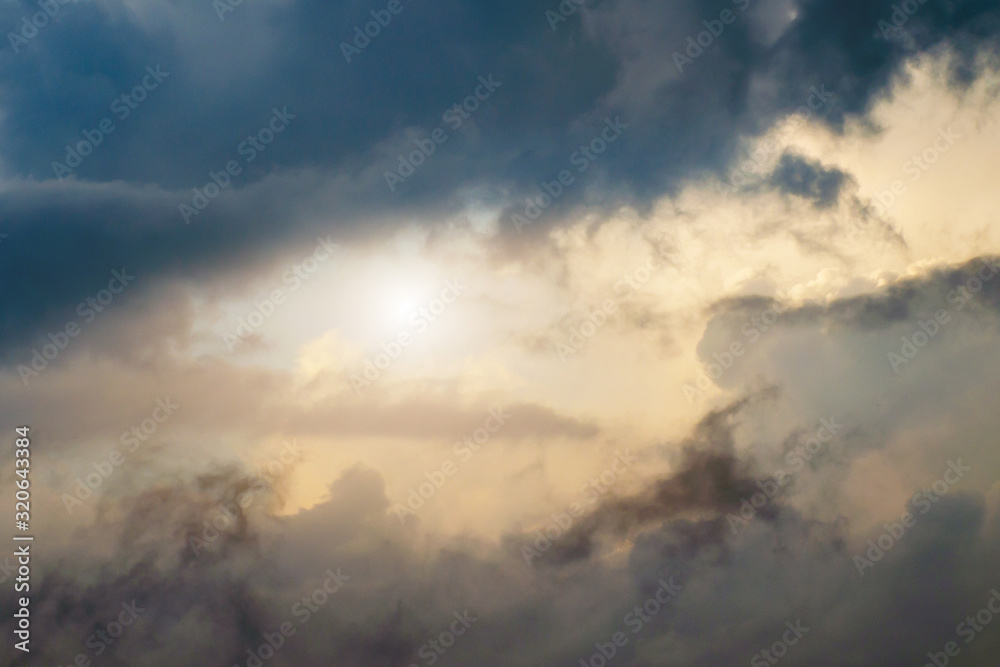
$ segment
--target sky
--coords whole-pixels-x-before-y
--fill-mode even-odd
[[[1000,646],[1000,456],[996,391],[1000,368],[1000,232],[995,159],[1000,152],[1000,3],[993,0],[547,0],[498,3],[407,0],[9,0],[0,7],[0,199],[0,493],[14,539],[0,553],[1,665],[264,667],[544,666],[992,666]],[[29,480],[30,510],[15,502]]]

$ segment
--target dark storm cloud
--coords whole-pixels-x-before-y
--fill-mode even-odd
[[[10,253],[0,267],[0,282],[11,287],[5,298],[0,324],[3,355],[8,359],[19,343],[31,347],[31,338],[65,326],[70,320],[82,320],[76,306],[106,288],[113,270],[125,269],[136,279],[120,297],[125,301],[166,277],[203,278],[259,259],[261,253],[276,250],[267,244],[286,238],[287,230],[269,226],[276,212],[269,204],[268,190],[272,187],[288,192],[313,189],[301,180],[279,183],[275,178],[238,198],[220,198],[187,228],[178,214],[174,197],[154,187],[137,189],[118,182],[105,185],[33,183],[8,184],[0,198],[0,209],[10,231]]]
[[[619,630],[629,638],[616,659],[625,665],[743,664],[781,638],[789,622],[801,621],[806,635],[789,650],[789,659],[819,666],[913,664],[956,639],[956,626],[985,606],[998,582],[993,568],[1000,530],[997,514],[972,490],[946,495],[862,578],[851,558],[882,532],[880,526],[849,539],[846,519],[825,522],[806,517],[779,498],[774,512],[751,522],[735,537],[720,515],[754,479],[737,450],[736,418],[752,420],[775,406],[743,401],[706,416],[686,440],[679,471],[633,499],[608,501],[597,511],[603,527],[619,540],[626,526],[636,533],[625,545],[628,557],[621,574],[612,573],[593,552],[531,568],[511,549],[463,537],[438,542],[394,521],[380,474],[356,465],[330,486],[329,499],[294,516],[274,518],[271,494],[218,532],[206,551],[194,556],[190,539],[205,537],[205,522],[219,516],[218,504],[234,501],[246,488],[246,475],[229,466],[191,477],[165,479],[131,497],[101,499],[101,520],[82,529],[87,545],[70,553],[52,542],[40,553],[33,591],[33,630],[45,640],[24,664],[65,664],[80,652],[94,657],[84,641],[117,617],[122,605],[135,599],[142,613],[100,660],[108,664],[151,665],[184,664],[242,665],[284,621],[297,630],[266,663],[273,665],[425,665],[418,652],[466,610],[476,619],[442,659],[457,664],[549,666],[579,664]],[[294,605],[322,585],[327,569],[349,576],[345,584],[305,621]],[[971,660],[984,661],[1000,644],[992,625],[961,647]],[[662,579],[678,584],[681,591],[655,614],[637,615],[634,610],[654,595]],[[11,591],[0,594],[4,631],[10,633]]]
[[[979,257],[959,266],[948,266],[935,269],[926,274],[897,282],[881,293],[835,300],[827,308],[811,304],[787,313],[785,322],[792,325],[823,321],[847,328],[859,327],[868,330],[883,330],[893,325],[917,320],[942,310],[953,311],[956,315],[980,311],[1000,313],[1000,280],[997,281],[998,257]]]
[[[203,185],[208,171],[231,157],[240,142],[260,128],[275,105],[297,115],[295,126],[266,149],[260,163],[297,167],[318,165],[362,169],[375,145],[408,127],[453,129],[441,120],[444,111],[474,94],[480,76],[492,74],[504,84],[488,107],[474,112],[473,121],[497,134],[537,135],[564,130],[566,123],[591,105],[613,83],[614,61],[598,43],[580,43],[567,58],[564,40],[550,35],[536,2],[519,2],[502,7],[453,1],[431,5],[405,1],[403,11],[348,64],[340,45],[355,40],[354,28],[372,21],[371,11],[383,12],[385,3],[267,3],[243,7],[220,23],[210,3],[190,2],[146,8],[140,16],[116,2],[82,6],[86,24],[74,23],[67,7],[62,21],[45,29],[19,54],[8,53],[3,68],[7,82],[18,91],[3,129],[8,142],[19,141],[7,157],[20,174],[50,179],[52,160],[65,157],[64,145],[106,116],[115,117],[109,107],[116,94],[127,93],[142,80],[147,65],[160,65],[170,76],[137,107],[79,169],[81,178],[155,183],[178,188]],[[7,8],[5,21],[13,25],[31,3]],[[458,131],[446,150],[453,152],[465,141]],[[94,41],[90,47],[70,38],[81,33]],[[394,166],[396,155],[386,155],[385,166]],[[508,143],[498,137],[493,147]]]
[[[850,114],[864,115],[908,56],[949,42],[960,51],[955,84],[967,82],[975,47],[995,47],[999,13],[996,2],[925,3],[906,25],[914,40],[884,39],[876,22],[892,15],[892,2],[814,0],[799,2],[795,21],[787,20],[788,3],[697,1],[664,4],[645,0],[612,0],[581,10],[553,31],[544,15],[547,3],[403,2],[403,10],[348,64],[340,47],[384,5],[378,3],[268,2],[240,5],[221,22],[210,3],[190,1],[134,7],[112,1],[60,4],[59,17],[23,44],[11,45],[0,55],[0,83],[5,91],[0,146],[9,186],[0,196],[5,239],[2,282],[19,286],[5,299],[1,327],[5,355],[60,318],[115,265],[136,266],[146,283],[183,272],[199,275],[272,250],[325,216],[332,231],[353,235],[381,220],[454,209],[456,195],[475,185],[508,207],[502,216],[504,234],[513,234],[510,215],[524,209],[523,198],[570,169],[576,180],[552,206],[565,210],[576,203],[645,205],[689,179],[725,167],[743,137],[757,135],[810,100],[814,87],[825,86],[833,95],[817,114],[836,127]],[[231,160],[240,160],[241,172],[194,222],[212,232],[186,229],[175,209]],[[93,135],[106,117],[116,126],[79,164],[72,178],[106,184],[86,190],[70,181],[36,186],[32,180],[54,179],[52,162],[66,159],[65,146]],[[449,139],[392,193],[383,174],[439,126]],[[678,73],[673,57],[726,8],[738,16],[691,64]],[[474,95],[480,78],[492,75],[503,84],[457,129],[441,118],[444,111]],[[275,107],[296,116],[251,162],[240,144],[267,126]],[[593,161],[582,151],[618,116],[629,127]],[[38,5],[19,1],[0,10],[0,23],[14,31]],[[168,74],[124,111],[113,101],[136,90],[156,67]],[[254,185],[276,173],[282,185],[264,192]],[[751,93],[753,80],[772,82],[768,95]],[[821,202],[832,185],[802,181],[799,187],[816,187]],[[559,218],[552,210],[532,231],[540,230]]]
[[[738,511],[741,502],[760,490],[761,472],[750,459],[744,460],[736,453],[734,431],[737,417],[757,401],[743,400],[705,416],[680,448],[682,458],[670,475],[652,482],[636,495],[610,498],[572,524],[550,547],[533,554],[540,564],[560,566],[594,557],[599,538],[610,536],[612,542],[646,527],[669,523],[674,540],[671,553],[684,560],[705,552],[725,550],[730,532],[724,517]],[[742,341],[749,351],[781,357],[781,339],[762,352],[744,337],[740,326],[747,322],[757,324],[757,338],[780,335],[767,329],[811,331],[820,328],[836,339],[849,339],[857,333],[879,333],[887,339],[887,349],[895,351],[899,340],[890,332],[932,331],[931,340],[947,327],[954,327],[950,338],[969,336],[984,324],[992,329],[1000,312],[1000,268],[995,257],[980,257],[958,266],[945,266],[899,282],[877,294],[834,300],[827,306],[810,304],[794,309],[780,307],[775,321],[762,326],[759,315],[777,305],[774,300],[758,297],[744,297],[715,304],[716,313],[698,350],[707,365],[720,359],[712,353],[727,353],[733,341]],[[878,447],[888,428],[882,424],[868,433],[839,434],[854,455]],[[873,377],[843,378],[832,392],[832,400],[845,410],[838,394],[855,382],[873,384],[875,393],[888,392],[891,385],[884,386]],[[883,361],[879,367],[892,376],[876,338],[870,338],[864,349],[853,351],[860,357]],[[978,347],[953,342],[953,351],[938,352],[955,364],[962,355],[973,357],[983,353]],[[761,509],[757,517],[771,522],[786,519],[780,500]],[[512,553],[531,543],[540,533],[508,536],[506,546]],[[930,381],[944,384],[948,371],[936,366],[923,375]],[[749,365],[743,375],[759,380],[752,360],[734,359],[731,363]],[[949,312],[947,323],[934,325],[935,313]],[[777,393],[772,388],[757,398],[773,398]],[[794,443],[794,438],[781,447],[784,456]],[[832,357],[831,352],[812,350],[817,356]],[[733,385],[724,374],[720,386]],[[839,350],[837,356],[852,353],[852,349]],[[883,407],[889,399],[879,397]]]
[[[1000,265],[995,257],[981,257],[959,265],[939,266],[918,275],[894,280],[890,285],[869,294],[811,301],[796,305],[759,297],[730,298],[715,305],[696,352],[704,365],[701,373],[679,387],[689,401],[702,400],[711,385],[738,395],[763,383],[798,387],[798,399],[820,413],[835,414],[845,421],[873,419],[893,421],[893,411],[921,420],[921,428],[935,429],[922,421],[934,401],[936,410],[945,410],[938,388],[954,383],[970,386],[957,393],[947,393],[947,401],[958,401],[951,409],[960,410],[962,392],[982,392],[975,385],[995,371],[997,325],[1000,320]],[[860,439],[851,446],[864,451],[876,446],[871,437]],[[881,424],[872,433],[883,433],[888,426]]]
[[[706,513],[719,514],[738,510],[741,501],[759,491],[750,466],[739,459],[734,449],[733,420],[749,401],[742,401],[719,411],[711,412],[700,421],[691,437],[680,445],[681,460],[676,470],[666,477],[654,482],[638,495],[613,498],[604,502],[592,512],[574,522],[565,535],[555,540],[551,550],[539,557],[539,562],[562,565],[593,556],[595,538],[603,531],[609,532],[619,539],[640,527]],[[725,523],[717,516],[712,528],[699,533],[704,540],[697,539],[698,546],[723,543]],[[511,536],[507,538],[509,548],[519,550],[522,543],[531,541],[523,536]],[[772,517],[776,514],[771,507],[762,514]],[[708,528],[710,524],[700,523],[699,528]]]
[[[786,152],[781,157],[769,180],[770,184],[781,192],[812,200],[817,208],[828,208],[838,202],[842,189],[851,177],[837,168],[825,168],[820,162],[810,160],[801,156]]]
[[[1000,270],[1000,258],[985,255],[962,264],[934,268],[923,274],[895,281],[883,290],[874,293],[832,300],[824,305],[811,302],[792,308],[774,299],[758,296],[728,298],[716,302],[710,309],[714,319],[708,326],[710,333],[699,347],[699,353],[706,359],[719,350],[713,347],[716,325],[728,331],[731,336],[740,336],[740,325],[747,323],[756,326],[755,341],[768,333],[760,327],[760,316],[769,310],[782,327],[809,326],[817,324],[836,327],[843,331],[854,329],[869,331],[883,331],[893,326],[930,316],[942,309],[959,314],[989,312],[1000,313],[1000,281],[996,278]]]
[[[523,187],[561,167],[569,153],[599,130],[605,99],[619,93],[642,101],[615,104],[629,107],[635,138],[599,160],[613,178],[654,195],[698,168],[717,168],[728,156],[736,137],[766,129],[775,118],[804,104],[812,86],[826,84],[838,97],[821,114],[837,122],[847,113],[863,113],[909,51],[880,36],[875,22],[892,14],[892,2],[801,2],[798,17],[775,44],[764,42],[759,25],[772,3],[690,0],[669,5],[637,0],[606,2],[552,31],[544,16],[545,4],[524,1],[498,6],[452,0],[431,5],[403,1],[403,11],[348,64],[340,46],[382,6],[377,3],[264,3],[244,6],[221,22],[204,2],[182,2],[135,11],[117,2],[65,6],[61,22],[47,26],[18,53],[6,52],[0,74],[12,95],[5,101],[4,158],[14,173],[49,179],[52,161],[64,156],[64,145],[110,114],[111,100],[142,82],[146,66],[160,65],[170,75],[79,168],[81,178],[156,183],[176,189],[204,184],[208,170],[229,158],[241,140],[261,127],[274,105],[298,114],[294,128],[274,142],[260,159],[266,165],[362,168],[375,146],[408,127],[430,130],[442,124],[441,113],[473,93],[479,76],[492,73],[505,84],[469,121],[481,131],[475,143],[456,135],[441,151],[461,160],[464,170],[435,169],[450,160],[437,155],[406,190],[447,192],[467,181],[498,177]],[[926,49],[952,36],[989,38],[996,26],[995,2],[966,2],[951,12],[938,3],[926,4],[906,27],[921,34],[920,46]],[[738,17],[683,73],[664,62],[643,91],[630,74],[660,50],[684,52],[687,41],[726,8]],[[778,99],[750,101],[748,77],[774,75],[786,88]],[[34,3],[8,5],[1,20],[13,26]]]
[[[760,653],[781,640],[789,622],[801,621],[809,630],[802,639],[786,649],[789,664],[833,665],[921,665],[928,662],[928,653],[942,653],[947,642],[955,641],[969,664],[987,664],[989,654],[1000,646],[1000,638],[992,628],[977,634],[968,645],[955,628],[986,605],[996,587],[995,569],[989,565],[989,553],[996,545],[996,515],[988,519],[980,496],[946,497],[879,562],[880,571],[860,578],[850,559],[859,547],[845,541],[844,525],[816,523],[790,514],[777,523],[755,522],[722,559],[711,550],[699,549],[695,557],[687,557],[681,548],[686,543],[677,526],[667,526],[640,536],[632,553],[632,566],[637,572],[666,567],[681,569],[709,595],[701,600],[686,595],[655,619],[649,633],[673,633],[659,645],[664,654],[661,665],[736,664],[770,664]],[[764,581],[780,581],[779,586],[760,588]],[[882,529],[864,536],[876,540]],[[650,664],[638,659],[629,664]]]
[[[421,532],[419,522],[398,525],[379,473],[355,466],[331,486],[328,500],[290,517],[273,517],[279,496],[266,495],[196,557],[188,540],[205,536],[205,521],[219,516],[218,507],[246,490],[246,475],[224,466],[202,474],[159,479],[133,495],[100,498],[97,523],[82,528],[71,554],[53,540],[40,560],[35,627],[47,644],[35,658],[58,664],[87,649],[82,643],[133,598],[147,611],[106,657],[109,665],[246,664],[246,651],[263,645],[262,637],[290,618],[294,603],[320,585],[325,569],[341,567],[351,578],[343,590],[274,656],[270,665],[406,665],[451,622],[451,613],[469,608],[479,620],[444,659],[460,664],[576,665],[619,630],[630,638],[616,659],[627,665],[744,664],[783,636],[787,622],[802,621],[808,632],[789,652],[789,659],[822,666],[914,664],[958,638],[955,627],[984,607],[997,585],[995,559],[1000,533],[996,481],[995,414],[986,398],[995,383],[995,350],[963,344],[982,335],[957,316],[940,343],[945,358],[916,395],[911,384],[895,381],[867,390],[871,375],[815,369],[820,384],[840,400],[856,399],[870,411],[851,414],[866,446],[847,441],[835,455],[818,460],[736,534],[727,519],[768,474],[772,451],[783,453],[800,428],[778,427],[779,436],[757,442],[758,427],[789,412],[782,395],[793,396],[793,424],[812,423],[810,363],[801,366],[785,392],[740,401],[706,415],[679,444],[674,470],[637,493],[606,499],[530,566],[518,550],[535,535],[507,535],[498,545],[463,536],[438,542]],[[965,265],[938,269],[874,296],[789,311],[784,316],[837,341],[857,332],[888,375],[882,339],[871,335],[912,321],[965,285],[976,291],[962,311],[987,318],[1000,309],[995,282],[969,283],[987,264],[977,259]],[[956,455],[974,468],[964,486],[946,495],[862,577],[852,560],[907,508],[893,504],[864,529],[841,491],[847,472],[876,471],[859,482],[876,493],[883,487],[876,465],[857,465],[861,457],[882,451],[895,466],[930,457],[935,475]],[[654,594],[658,580],[674,577],[681,593],[635,633],[625,618]],[[933,424],[948,423],[946,450],[890,445],[921,430],[912,415]],[[1000,645],[994,624],[960,647],[969,660],[984,662]],[[904,495],[917,492],[935,478],[920,473],[899,479]],[[839,368],[851,368],[853,349],[820,355]],[[771,303],[760,299],[716,306],[755,310]],[[606,560],[625,555],[623,572],[613,573]],[[816,517],[799,501],[817,492]],[[798,353],[779,343],[770,352],[777,358]],[[985,368],[981,377],[967,371],[969,363]],[[14,608],[7,588],[0,607]]]

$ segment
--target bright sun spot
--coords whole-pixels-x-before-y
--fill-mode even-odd
[[[382,309],[389,325],[397,325],[407,320],[422,304],[422,290],[415,286],[396,286],[389,289],[384,296]]]
[[[404,296],[396,299],[394,306],[394,316],[398,318],[404,318],[408,316],[419,307],[419,302],[414,296]]]

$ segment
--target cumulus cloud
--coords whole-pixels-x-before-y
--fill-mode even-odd
[[[766,664],[770,655],[812,665],[919,665],[954,640],[967,664],[987,664],[1000,636],[976,616],[1000,585],[992,576],[1000,532],[1000,457],[994,445],[1000,279],[990,183],[1000,7],[990,0],[953,3],[844,0],[611,0],[594,3],[402,3],[400,12],[356,3],[101,2],[51,3],[59,16],[31,29],[38,3],[5,3],[0,19],[12,32],[0,61],[0,284],[0,426],[32,425],[32,654],[3,649],[8,664],[93,664],[346,665],[596,665],[603,659],[629,665]],[[18,600],[5,583],[0,624],[11,637]],[[450,303],[437,298],[446,280],[465,285]],[[9,499],[17,477],[3,465],[0,488]],[[317,243],[338,251],[308,265]],[[415,496],[421,505],[405,517],[396,510]]]

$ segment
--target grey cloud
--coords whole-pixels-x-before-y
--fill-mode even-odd
[[[757,136],[807,101],[812,86],[826,85],[835,95],[816,115],[838,129],[849,116],[862,117],[885,92],[891,78],[915,51],[881,37],[875,23],[892,12],[892,2],[800,1],[795,21],[775,21],[775,7],[749,8],[746,19],[735,22],[684,73],[672,72],[671,55],[733,3],[702,0],[662,5],[644,0],[617,0],[585,9],[552,32],[539,5],[525,2],[495,8],[455,1],[433,7],[411,4],[349,65],[338,44],[369,18],[369,8],[318,2],[245,4],[222,22],[204,2],[181,2],[135,10],[120,1],[64,6],[62,20],[46,27],[21,53],[7,52],[0,61],[0,77],[7,92],[0,138],[8,179],[30,179],[0,195],[6,226],[4,280],[24,277],[32,292],[4,303],[2,347],[5,355],[47,324],[46,314],[69,307],[106,266],[122,263],[145,268],[150,281],[219,267],[314,231],[314,210],[337,210],[336,228],[345,238],[369,232],[372,222],[453,207],[457,194],[486,186],[504,207],[505,224],[541,186],[572,166],[572,154],[596,138],[606,118],[620,114],[630,127],[619,141],[596,158],[534,228],[544,230],[581,202],[597,208],[629,203],[641,209],[695,177],[724,169],[744,137]],[[907,26],[916,36],[916,52],[954,45],[960,57],[953,78],[957,86],[968,84],[974,50],[995,48],[996,6],[982,0],[957,8],[925,4]],[[78,180],[104,184],[87,192],[72,181],[35,186],[30,180],[50,179],[51,162],[109,113],[111,99],[141,82],[147,66],[160,64],[171,75],[79,166]],[[442,112],[469,95],[479,76],[494,73],[504,84],[394,196],[386,189],[383,174],[417,135],[443,125]],[[196,220],[203,231],[175,224],[175,208],[234,158],[244,138],[264,127],[273,107],[286,107],[298,117],[239,175],[237,184]],[[16,26],[32,3],[7,5],[0,22]],[[254,185],[270,178],[282,183],[264,196]],[[749,83],[760,78],[774,83],[766,96]],[[505,241],[515,243],[513,225],[503,224]],[[39,260],[47,257],[47,274],[39,276]],[[86,259],[68,251],[87,247]]]
[[[851,179],[848,175],[837,169],[824,168],[820,163],[787,152],[781,156],[778,164],[770,177],[770,184],[782,192],[812,200],[817,208],[829,208],[837,202],[844,186]]]

